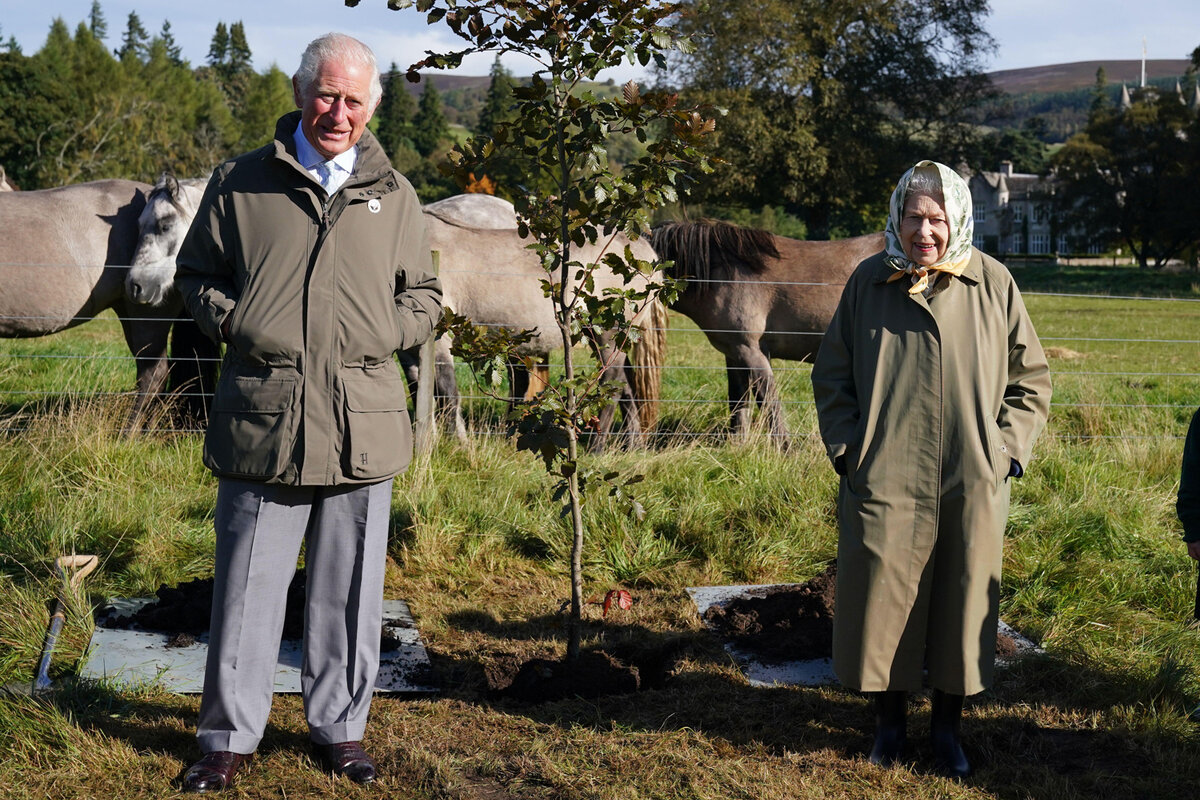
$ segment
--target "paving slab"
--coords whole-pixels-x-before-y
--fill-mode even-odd
[[[116,598],[105,605],[91,638],[82,677],[126,687],[154,684],[177,694],[201,694],[208,649],[208,633],[197,636],[194,643],[186,646],[172,646],[170,634],[104,626],[107,620],[131,615],[157,598]],[[436,693],[429,658],[407,604],[401,600],[385,600],[383,618],[386,647],[381,654],[380,668],[375,693],[422,694]],[[280,646],[274,691],[278,693],[300,693],[301,642],[296,639],[284,639]]]

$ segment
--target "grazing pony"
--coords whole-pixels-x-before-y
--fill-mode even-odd
[[[752,400],[758,403],[773,441],[786,448],[788,432],[770,359],[805,360],[814,356],[839,300],[846,280],[860,262],[885,247],[882,233],[835,241],[802,241],[711,219],[692,222],[670,222],[654,227],[650,242],[660,258],[674,263],[666,272],[670,277],[687,279],[687,285],[671,308],[692,319],[704,331],[710,343],[726,357],[731,429],[740,437],[750,432]]]
[[[135,358],[137,378],[135,399],[124,429],[129,432],[142,426],[148,402],[167,388],[169,374],[167,351],[172,329],[182,312],[182,301],[165,298],[159,306],[137,303],[126,293],[126,277],[143,252],[158,249],[163,233],[143,218],[152,186],[128,180],[104,180],[50,189],[0,194],[0,338],[36,337],[51,334],[84,323],[110,307],[117,313],[127,345]],[[199,344],[201,354],[192,352],[193,363],[209,357],[216,349]],[[175,325],[175,342],[187,336],[180,331],[195,325],[188,320]]]

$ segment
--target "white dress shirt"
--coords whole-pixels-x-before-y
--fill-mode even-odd
[[[332,196],[352,174],[357,158],[357,146],[352,147],[331,159],[327,160],[313,147],[304,134],[302,127],[298,124],[294,137],[296,144],[298,161],[326,190],[328,195]],[[324,177],[320,168],[323,164],[328,172],[328,178]]]

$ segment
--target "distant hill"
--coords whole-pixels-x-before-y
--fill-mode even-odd
[[[459,75],[437,72],[421,74],[421,81],[416,83],[405,81],[405,86],[412,95],[419,98],[425,87],[427,82],[433,84],[440,94],[444,94],[449,91],[469,89],[482,90],[485,94],[490,82],[490,76],[486,75],[478,76]]]
[[[1042,139],[1048,143],[1062,142],[1083,128],[1095,96],[1096,69],[1104,67],[1107,83],[1106,95],[1110,104],[1119,102],[1122,83],[1132,90],[1141,83],[1142,62],[1138,60],[1097,60],[993,72],[987,74],[1000,93],[998,99],[981,105],[979,121],[986,126],[1002,129],[1020,127],[1036,116],[1046,128]],[[1186,71],[1191,61],[1181,59],[1146,60],[1146,82],[1161,91],[1172,91]],[[1187,97],[1191,97],[1190,85],[1185,91]]]
[[[992,72],[987,74],[995,87],[1006,94],[1048,93],[1069,91],[1094,87],[1097,68],[1104,67],[1108,83],[1119,84],[1124,82],[1132,87],[1140,83],[1142,62],[1138,60],[1110,60],[1106,61],[1086,61]],[[1147,80],[1182,77],[1190,64],[1188,59],[1158,59],[1145,61]]]

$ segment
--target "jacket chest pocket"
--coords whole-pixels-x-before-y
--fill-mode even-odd
[[[412,431],[407,409],[405,380],[393,369],[380,369],[381,376],[346,377],[343,381],[345,404],[345,438],[342,451],[343,467],[348,475],[356,479],[387,478],[405,468],[410,458],[412,443]]]
[[[231,371],[220,380],[214,401],[212,417],[205,440],[205,463],[218,474],[267,479],[279,476],[290,461],[296,435],[296,399],[298,379],[293,375],[265,377],[238,375]]]

